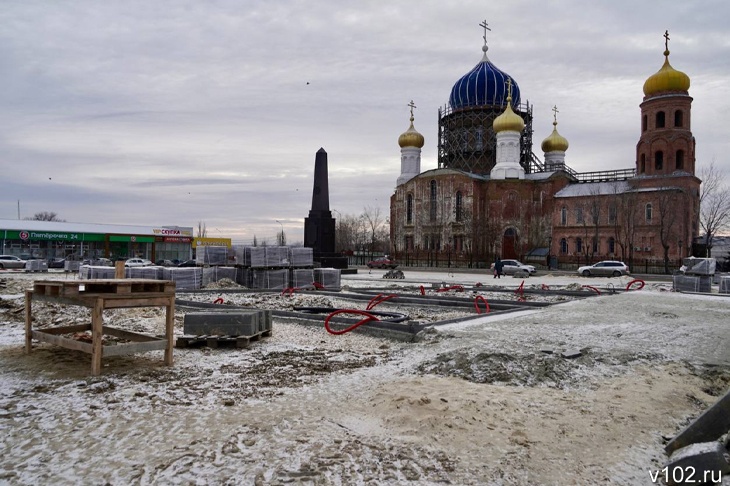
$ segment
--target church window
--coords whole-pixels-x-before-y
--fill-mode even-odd
[[[608,246],[609,254],[614,254],[615,252],[615,239],[612,237],[610,237],[608,241]]]
[[[647,203],[645,207],[645,217],[646,221],[650,223],[652,221],[653,213],[653,208],[651,203]]]
[[[662,170],[663,168],[663,152],[658,150],[655,154],[655,170]]]
[[[642,132],[645,132],[647,129],[648,122],[647,121],[647,115],[643,115],[642,120]]]
[[[684,169],[684,151],[679,149],[676,153],[676,170],[680,170]]]
[[[409,193],[406,197],[406,223],[408,224],[412,224],[413,222],[413,195]]]
[[[463,218],[463,197],[461,192],[457,190],[455,201],[455,219],[457,222],[461,222]]]
[[[562,207],[561,210],[561,225],[565,226],[566,224],[567,226],[567,209],[566,207]]]
[[[676,110],[674,114],[674,126],[677,127],[682,127],[683,125],[683,112],[680,110]]]
[[[560,250],[561,254],[567,254],[568,252],[568,245],[567,240],[566,238],[562,238],[560,241]]]
[[[645,173],[646,167],[646,158],[645,154],[641,154],[640,161],[640,171],[641,173]]]
[[[617,205],[613,204],[609,206],[608,211],[608,220],[609,224],[614,224],[616,223],[617,215]]]
[[[412,251],[414,246],[413,243],[413,236],[406,236],[405,239],[405,250],[408,251]]]
[[[580,253],[581,253],[582,249],[582,238],[578,237],[575,241],[575,252]]]
[[[663,111],[659,111],[656,115],[656,128],[664,128],[665,126],[665,114]]]
[[[435,221],[437,216],[437,184],[435,180],[430,181],[430,221]]]
[[[581,207],[577,207],[575,211],[576,217],[576,223],[579,224],[583,224],[584,220],[583,213],[583,208]]]

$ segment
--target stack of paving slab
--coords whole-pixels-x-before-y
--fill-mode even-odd
[[[80,265],[79,270],[79,279],[115,279],[115,267],[103,266]]]
[[[314,282],[321,284],[326,289],[334,290],[336,289],[340,289],[341,285],[341,276],[340,269],[328,268],[316,268],[313,270],[314,276]]]
[[[730,294],[730,276],[721,276],[719,280],[719,293],[724,294]]]
[[[308,247],[291,247],[290,250],[290,259],[292,267],[313,267],[313,249]]]
[[[27,260],[25,267],[25,272],[48,272],[48,263],[44,260]]]
[[[291,270],[290,281],[291,287],[296,287],[311,286],[314,281],[314,270],[312,269],[293,268]]]
[[[237,275],[241,269],[235,267],[215,266],[202,269],[202,283],[203,287],[224,279],[228,279],[234,282],[238,281]]]
[[[184,333],[190,335],[216,335],[239,336],[252,336],[258,333],[272,330],[272,314],[270,310],[252,309],[244,310],[221,310],[202,312],[190,312],[185,314],[183,326]]]
[[[125,268],[125,278],[146,279],[162,280],[163,268],[165,267],[159,266],[148,266],[146,267],[129,267]]]
[[[265,267],[290,267],[290,262],[289,247],[283,246],[267,246],[265,249]]]
[[[249,288],[257,289],[282,290],[289,287],[289,269],[253,269],[249,272],[250,278],[250,283]]]
[[[198,246],[196,252],[196,263],[199,265],[225,265],[229,263],[229,255],[230,251],[227,246]]]
[[[66,260],[65,262],[64,260],[64,271],[67,272],[78,272],[82,263],[79,261],[70,261]]]
[[[163,267],[162,276],[162,280],[174,281],[176,284],[176,290],[193,290],[200,289],[202,285],[202,268],[196,267],[181,267],[177,268],[173,267]]]
[[[680,275],[673,275],[673,290],[677,292],[700,292],[700,277],[692,275]]]

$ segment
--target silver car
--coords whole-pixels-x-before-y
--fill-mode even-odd
[[[27,261],[13,255],[0,255],[0,269],[12,269],[25,268],[26,262]]]
[[[503,265],[502,274],[505,275],[513,275],[518,272],[523,272],[529,275],[534,275],[536,272],[536,268],[532,265],[524,264],[517,260],[511,259],[505,259],[501,261]],[[490,268],[494,271],[494,263],[492,263]]]
[[[622,262],[618,261],[602,261],[589,266],[583,266],[578,268],[577,273],[582,276],[586,277],[595,276],[599,276],[616,277],[630,274],[628,266]]]

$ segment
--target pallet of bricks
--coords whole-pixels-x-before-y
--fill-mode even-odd
[[[251,309],[237,310],[221,310],[187,313],[184,318],[184,335],[177,338],[176,347],[180,348],[205,346],[212,348],[227,346],[233,346],[237,348],[247,348],[251,342],[257,341],[264,337],[269,337],[272,333],[272,318],[270,310]]]

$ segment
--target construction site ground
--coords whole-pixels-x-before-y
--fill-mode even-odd
[[[477,310],[405,306],[386,301],[376,308],[400,311],[427,325],[413,340],[397,340],[358,330],[341,335],[327,334],[323,325],[274,316],[272,334],[241,350],[235,347],[174,349],[174,366],[163,365],[160,351],[104,359],[101,376],[90,377],[88,355],[44,343],[35,343],[32,354],[24,354],[24,291],[36,279],[75,278],[64,273],[34,274],[3,272],[0,293],[0,484],[442,484],[489,485],[650,484],[650,474],[664,466],[664,443],[730,388],[730,335],[727,322],[730,297],[673,293],[669,281],[650,281],[640,290],[623,292],[632,277],[594,278],[542,273],[527,279],[494,279],[488,273],[404,270],[405,279],[383,279],[381,269],[342,276],[341,297],[271,293],[248,294],[232,286],[221,285],[179,298],[261,308],[284,309],[298,303],[307,306],[365,308],[367,302],[346,300],[348,291],[420,295],[420,286],[436,300],[444,295],[519,299],[516,289],[582,290],[588,284],[602,294],[586,298],[535,293],[522,298],[552,304],[505,313],[477,314]],[[125,330],[156,335],[164,331],[164,309],[105,311],[105,321]],[[70,325],[89,322],[88,310],[39,303],[33,327]],[[174,332],[182,336],[185,307],[177,306]],[[436,290],[457,285],[467,288],[464,292]]]

